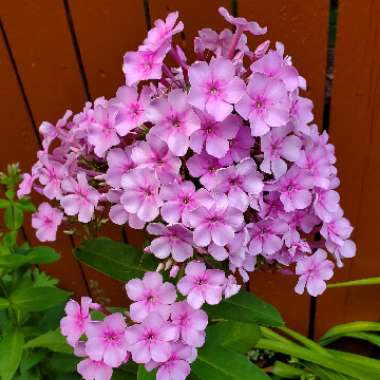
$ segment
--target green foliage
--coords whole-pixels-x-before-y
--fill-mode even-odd
[[[232,321],[248,323],[256,323],[265,326],[283,326],[283,321],[279,313],[272,305],[268,304],[254,296],[253,294],[245,291],[240,291],[238,294],[226,300],[215,306],[207,306],[205,309],[211,319],[223,321]]]
[[[75,254],[76,258],[89,266],[115,279],[122,281],[127,281],[136,277],[142,277],[146,271],[155,270],[158,262],[153,255],[145,254],[133,246],[119,242],[112,241],[111,239],[103,237],[97,238],[85,241],[80,247],[75,250]]]
[[[10,165],[7,174],[0,173],[0,183],[4,188],[5,199],[0,199],[0,207],[4,220],[3,225],[9,230],[0,235],[0,380],[27,380],[58,379],[63,368],[58,366],[56,371],[51,367],[59,361],[55,355],[66,355],[65,359],[75,360],[70,348],[57,330],[63,311],[64,303],[70,294],[56,287],[58,281],[50,277],[39,269],[38,264],[49,264],[57,261],[61,256],[51,248],[46,246],[30,247],[27,243],[19,244],[20,232],[24,219],[24,212],[32,212],[36,209],[28,198],[16,199],[17,186],[20,180],[18,165]],[[75,371],[75,365],[70,367],[66,364],[64,368],[67,374],[64,379],[79,378]]]

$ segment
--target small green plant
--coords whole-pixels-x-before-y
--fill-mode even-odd
[[[69,370],[75,371],[76,360],[71,354],[71,350],[58,331],[59,321],[63,313],[63,308],[69,294],[56,286],[58,281],[50,277],[40,269],[39,265],[53,263],[59,259],[59,255],[51,248],[44,246],[31,247],[23,237],[22,229],[24,218],[24,213],[34,211],[34,206],[28,198],[16,199],[16,188],[20,180],[18,165],[9,165],[6,173],[0,173],[0,186],[5,197],[0,200],[4,224],[1,228],[0,239],[0,379],[5,380],[70,379]]]

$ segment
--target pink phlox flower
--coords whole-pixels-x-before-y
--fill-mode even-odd
[[[250,68],[253,74],[258,73],[264,74],[269,77],[278,79],[282,80],[285,86],[288,91],[293,91],[297,89],[299,84],[298,77],[298,73],[294,66],[288,64],[277,51],[271,50],[261,58],[253,63]]]
[[[28,173],[24,173],[20,176],[22,176],[22,180],[17,191],[17,196],[19,199],[30,194],[32,190],[34,182],[39,177],[36,175],[32,175]]]
[[[254,35],[261,35],[266,33],[267,31],[267,27],[261,27],[257,22],[253,21],[247,21],[245,18],[241,17],[234,17],[229,13],[227,9],[223,7],[219,7],[218,11],[220,15],[224,17],[226,21],[242,31],[247,31],[253,34]]]
[[[140,324],[133,325],[127,328],[125,334],[128,344],[128,348],[132,355],[133,362],[144,364],[148,363],[152,360],[158,363],[166,362],[170,358],[172,351],[171,342],[177,340],[177,330],[175,326],[166,320],[157,312],[153,312]]]
[[[242,225],[244,221],[242,212],[236,208],[229,205],[228,198],[223,194],[216,194],[213,203],[207,202],[189,213],[189,219],[190,225],[194,228],[193,239],[195,244],[201,247],[207,246],[212,242],[219,246],[223,246],[229,243],[233,240],[235,233]]]
[[[119,144],[120,140],[116,132],[115,125],[116,110],[111,107],[95,106],[93,114],[93,121],[89,123],[88,130],[88,142],[94,146],[94,150],[95,154],[99,157],[103,157],[109,148]]]
[[[112,222],[118,225],[123,225],[127,223],[131,228],[136,229],[143,229],[145,225],[145,222],[139,219],[137,215],[133,213],[129,213],[124,207],[120,200],[120,199],[123,194],[123,190],[110,190],[107,194],[107,199],[112,205],[109,212],[109,217]]]
[[[315,227],[320,224],[320,219],[310,210],[305,209],[303,210],[298,210],[291,212],[284,212],[278,215],[278,217],[286,222],[290,230],[294,230],[300,228],[303,232],[307,234],[311,233],[314,228]]]
[[[200,181],[203,186],[207,187],[211,184],[214,177],[217,169],[221,168],[222,166],[217,158],[210,155],[204,151],[200,154],[195,154],[187,160],[186,165],[188,169],[191,176],[196,178],[200,177]]]
[[[43,166],[40,169],[38,178],[40,183],[44,186],[43,190],[43,194],[50,200],[54,199],[58,199],[62,196],[61,185],[64,178],[67,177],[68,173],[67,167],[54,159],[51,155],[46,154],[42,152],[42,154],[39,154],[39,159]]]
[[[242,124],[240,118],[235,115],[229,115],[221,122],[217,122],[211,115],[201,112],[197,112],[198,115],[201,121],[201,128],[192,134],[190,140],[190,148],[197,153],[201,153],[204,146],[207,153],[214,157],[221,158],[225,156],[229,149],[229,140],[233,140]]]
[[[131,170],[122,176],[121,182],[124,192],[120,199],[120,201],[123,205],[126,211],[130,213],[136,214],[139,219],[145,222],[153,221],[159,214],[159,208],[162,202],[159,196],[159,189],[160,183],[155,172],[152,168],[136,168]]]
[[[253,136],[263,136],[269,131],[271,127],[281,127],[287,124],[289,117],[289,110],[290,104],[287,91],[282,81],[278,79],[273,79],[259,73],[255,73],[250,79],[247,87],[247,91],[239,102],[235,106],[236,110],[244,119],[249,120],[251,128],[251,132]]]
[[[235,295],[240,291],[241,287],[241,285],[237,284],[237,282],[236,277],[231,274],[227,277],[224,287],[224,296],[226,299],[230,298]]]
[[[312,122],[314,117],[312,111],[313,107],[313,103],[309,98],[300,97],[295,90],[290,96],[291,101],[290,112],[290,119],[295,129],[298,133],[302,133],[308,135],[310,131],[308,124]]]
[[[172,353],[169,359],[165,362],[159,365],[157,372],[156,379],[159,380],[185,380],[190,373],[190,363],[195,359],[194,356],[196,356],[195,349],[189,346],[185,345],[181,343],[171,343],[172,347]]]
[[[233,104],[236,104],[242,97],[245,91],[245,85],[242,79],[235,75],[235,69],[231,61],[224,58],[216,58],[211,60],[210,65],[203,61],[192,64],[189,69],[189,78],[191,86],[188,98],[188,102],[195,107],[201,110],[206,111],[218,121],[224,120],[233,110]]]
[[[330,175],[334,175],[334,167],[330,163],[324,149],[320,146],[315,145],[311,148],[308,148],[300,153],[298,160],[296,162],[297,166],[305,170],[305,171],[312,180],[315,186],[320,187],[327,190],[330,186]]]
[[[249,52],[250,56],[250,57],[253,62],[258,60],[262,58],[267,52],[269,48],[270,44],[270,40],[266,40],[257,46],[253,53]]]
[[[112,367],[104,363],[104,361],[98,361],[88,358],[78,363],[77,368],[78,373],[86,380],[111,380],[113,372]]]
[[[184,29],[184,25],[182,21],[177,22],[179,14],[179,12],[177,11],[168,14],[165,20],[157,19],[154,23],[154,27],[149,30],[147,38],[144,40],[142,49],[145,50],[155,51],[164,43],[171,42],[172,37],[176,34],[180,33]]]
[[[257,209],[260,219],[275,219],[283,216],[284,212],[284,207],[282,202],[280,198],[280,193],[276,191],[271,191],[264,196],[260,197],[257,202],[257,207],[255,208],[251,205],[251,209],[252,208]],[[264,188],[265,190],[265,185]]]
[[[50,241],[55,241],[58,227],[62,223],[63,217],[63,213],[59,210],[55,208],[50,206],[51,205],[45,202],[39,205],[37,212],[32,215],[32,227],[36,229],[36,235],[38,239],[43,242]]]
[[[71,177],[65,178],[62,182],[62,188],[67,194],[60,199],[60,203],[66,214],[70,216],[78,215],[78,220],[83,223],[88,223],[91,219],[97,206],[100,196],[96,189],[95,189],[89,185],[85,173],[81,172],[77,174],[77,180]]]
[[[85,331],[88,338],[86,345],[86,353],[92,360],[99,361],[104,361],[104,363],[111,367],[118,367],[125,362],[127,355],[127,343],[125,337],[126,325],[122,313],[115,313],[105,317],[103,321],[95,321],[87,324]]]
[[[198,31],[198,36],[194,40],[194,49],[197,54],[203,54],[207,50],[211,51],[217,56],[226,56],[229,48],[231,44],[233,36],[233,32],[229,29],[225,29],[221,32],[219,34],[215,31],[209,28],[205,28]],[[247,37],[243,34],[242,34],[235,50],[247,52],[248,51],[247,42]]]
[[[194,347],[200,347],[204,345],[205,341],[205,330],[207,326],[208,322],[208,317],[205,311],[198,309],[193,308],[190,304],[184,301],[174,303],[171,307],[171,320],[173,324],[178,330],[178,336],[187,344]]]
[[[288,167],[286,161],[294,162],[298,159],[301,152],[302,142],[296,135],[288,135],[289,131],[285,126],[281,128],[273,129],[268,133],[261,137],[261,148],[264,155],[264,159],[260,166],[260,169],[267,173],[273,173],[274,177],[278,178],[285,174]]]
[[[320,233],[326,240],[331,242],[341,248],[344,244],[344,241],[349,238],[353,230],[353,228],[350,223],[347,219],[343,217],[343,213],[340,209],[328,222],[324,222],[321,228]]]
[[[60,328],[61,332],[66,338],[68,343],[73,347],[75,347],[79,341],[81,337],[85,332],[86,327],[91,320],[90,313],[90,309],[96,309],[100,306],[97,304],[92,302],[91,298],[87,297],[82,297],[80,304],[74,300],[68,301],[65,307],[65,317],[62,318],[60,322]]]
[[[343,264],[342,259],[351,258],[355,257],[356,253],[356,244],[351,240],[345,240],[341,246],[340,246],[336,244],[331,241],[326,241],[326,246],[327,250],[333,254],[335,258],[337,266],[339,268],[343,267]]]
[[[154,125],[151,132],[164,141],[166,141],[171,152],[176,156],[181,156],[185,155],[189,147],[189,137],[200,128],[200,122],[198,117],[187,102],[187,95],[181,90],[177,89],[171,91],[167,97],[153,101],[147,110],[147,117]]]
[[[206,302],[211,305],[216,305],[221,301],[223,292],[223,287],[225,280],[225,275],[223,271],[216,269],[207,269],[205,264],[197,261],[192,261],[185,267],[185,276],[181,278],[177,285],[177,287],[180,293],[187,296],[187,301],[193,308],[198,309]]]
[[[193,256],[192,237],[192,232],[181,224],[175,224],[167,226],[160,223],[150,223],[147,228],[148,233],[159,237],[153,239],[149,247],[149,251],[154,254],[158,258],[163,259],[171,256],[177,262],[183,262]]]
[[[170,151],[166,142],[165,142],[155,135],[150,132],[146,137],[146,141],[141,141],[133,148],[131,156],[134,163],[141,168],[153,168],[155,171],[161,183],[170,183],[179,178],[179,170],[181,166],[181,162],[179,158],[173,155]]]
[[[107,155],[107,160],[108,168],[105,179],[108,185],[118,190],[121,186],[121,179],[123,175],[131,169],[136,167],[135,163],[132,161],[131,156],[132,149],[128,147],[124,149],[118,148],[114,148],[109,151]]]
[[[259,255],[270,256],[281,249],[283,245],[282,235],[287,231],[287,227],[286,223],[281,220],[277,219],[275,220],[267,220],[261,221],[257,223],[251,223],[247,225],[248,230],[250,234],[251,238],[249,245],[249,252],[253,255]]]
[[[293,211],[299,209],[304,209],[310,205],[312,201],[312,194],[309,189],[313,188],[313,183],[311,178],[305,171],[293,166],[279,179],[272,184],[267,184],[267,190],[272,191],[274,190],[280,192],[280,198],[286,212]]]
[[[200,206],[201,202],[208,200],[212,201],[212,198],[209,192],[204,189],[196,190],[195,185],[190,181],[184,181],[182,182],[169,184],[161,186],[160,197],[164,201],[161,210],[161,215],[166,222],[173,224],[181,221],[185,226],[189,226],[188,217],[188,212]]]
[[[154,311],[159,312],[164,319],[168,319],[170,312],[170,305],[175,302],[177,295],[176,290],[174,285],[168,282],[163,282],[162,274],[155,272],[146,272],[142,280],[138,279],[131,279],[126,285],[126,291],[130,300],[134,301],[130,306],[130,316],[133,321],[138,322],[144,321],[147,316]]]
[[[328,222],[332,220],[335,214],[342,212],[342,210],[339,204],[340,198],[339,194],[333,190],[327,190],[319,188],[315,188],[315,196],[313,204],[314,211],[317,216],[324,222]]]
[[[145,108],[149,105],[151,97],[151,89],[147,86],[143,87],[139,94],[135,87],[122,86],[116,91],[116,98],[111,100],[112,107],[114,107],[117,111],[115,118],[115,129],[120,136],[125,136],[136,128],[143,124],[146,120]]]
[[[325,291],[326,287],[325,281],[332,278],[334,265],[330,260],[326,260],[327,252],[319,248],[313,255],[304,257],[297,262],[296,269],[296,274],[300,276],[297,284],[295,288],[296,293],[303,294],[305,287],[310,295],[315,297],[321,294]]]
[[[68,121],[73,114],[71,110],[67,110],[63,116],[63,117],[59,119],[55,125],[49,122],[45,121],[40,125],[39,130],[40,133],[43,137],[42,145],[45,151],[48,150],[51,143],[55,138],[59,137],[64,136],[64,128],[68,123]]]
[[[249,127],[242,125],[239,129],[235,137],[229,140],[229,147],[227,152],[225,156],[220,159],[220,163],[224,166],[230,166],[233,162],[238,163],[243,159],[250,156],[250,151],[254,143],[254,139],[251,135]]]
[[[160,79],[162,76],[162,68],[163,62],[170,48],[169,42],[163,42],[160,47],[152,51],[150,50],[142,50],[145,48],[143,45],[142,49],[136,52],[128,52],[124,55],[123,64],[123,71],[125,75],[127,85],[131,86],[143,80],[156,79]]]
[[[247,210],[249,206],[249,195],[254,195],[258,196],[262,191],[264,187],[263,176],[256,170],[257,168],[255,161],[251,158],[246,158],[236,165],[217,170],[216,175],[208,189],[212,191],[216,191],[226,193],[228,197],[229,205],[238,209],[243,212]]]

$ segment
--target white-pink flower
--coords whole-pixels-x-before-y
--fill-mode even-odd
[[[187,301],[193,308],[198,309],[206,302],[211,305],[216,305],[221,301],[223,292],[223,287],[225,280],[225,275],[223,271],[216,269],[207,269],[205,264],[203,262],[193,261],[185,267],[185,276],[178,282],[177,287],[180,293],[187,296]]]
[[[263,136],[269,131],[271,127],[280,127],[286,125],[289,119],[289,110],[290,104],[288,95],[285,86],[281,80],[269,78],[263,74],[257,73],[250,78],[247,88],[247,91],[240,101],[235,106],[236,110],[242,117],[250,122],[251,130],[253,136]]]
[[[107,315],[103,321],[95,321],[87,324],[85,331],[88,339],[85,346],[86,353],[93,360],[98,361],[102,361],[107,365],[111,367],[119,367],[128,358],[127,345],[125,337],[126,324],[121,313],[115,313],[108,316]]]
[[[166,320],[169,316],[170,312],[170,305],[175,301],[177,296],[175,286],[168,282],[163,283],[162,274],[155,272],[146,272],[142,280],[138,279],[131,279],[126,285],[126,291],[130,300],[134,301],[130,306],[130,315],[132,320],[136,322],[143,322],[147,316],[154,311],[159,312]]]
[[[148,249],[153,254],[158,258],[163,259],[171,256],[176,262],[182,262],[193,256],[192,237],[192,232],[181,224],[175,224],[166,226],[161,223],[150,223],[147,228],[147,231],[152,235],[160,236],[153,239]]]
[[[62,189],[68,194],[63,196],[60,200],[60,203],[66,214],[70,216],[78,215],[78,220],[83,223],[88,223],[91,219],[94,213],[95,207],[97,206],[100,196],[96,189],[95,189],[89,185],[85,173],[81,172],[77,174],[77,180],[71,177],[64,179],[62,183]]]
[[[37,212],[32,215],[32,227],[36,229],[36,235],[38,239],[43,242],[50,241],[55,241],[58,227],[62,223],[63,217],[63,213],[59,210],[55,208],[50,206],[51,205],[45,202],[39,205]]]
[[[195,63],[189,67],[189,77],[191,86],[188,98],[189,103],[200,110],[206,111],[218,121],[224,120],[233,111],[233,104],[236,104],[243,96],[245,89],[245,84],[239,77],[235,76],[235,69],[231,61],[224,58],[217,58],[212,60],[209,65],[205,61]]]
[[[172,153],[177,156],[181,156],[185,155],[189,147],[189,137],[200,128],[200,123],[199,119],[188,103],[186,94],[181,90],[177,89],[170,92],[167,98],[162,98],[152,102],[146,112],[148,120],[154,124],[151,130],[157,137],[167,142],[169,148]]]

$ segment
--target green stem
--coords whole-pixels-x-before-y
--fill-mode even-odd
[[[330,356],[327,351],[327,350],[322,347],[318,344],[299,333],[286,327],[279,327],[278,329],[296,340],[305,346],[313,351],[318,352],[323,355],[328,356]]]
[[[370,278],[362,279],[349,281],[336,283],[331,283],[326,286],[329,288],[339,288],[343,287],[360,286],[376,285],[380,285],[380,277],[372,277]]]

